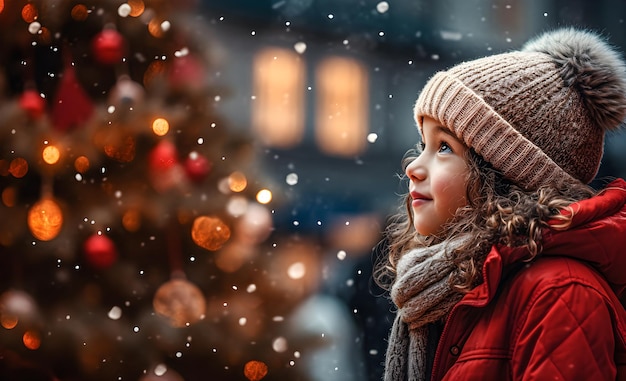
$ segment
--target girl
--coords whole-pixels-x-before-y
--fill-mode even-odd
[[[466,62],[435,75],[427,83],[416,102],[414,113],[422,142],[415,155],[405,161],[405,170],[409,185],[405,212],[390,220],[386,261],[376,268],[376,279],[388,288],[398,311],[390,334],[386,359],[385,380],[605,380],[626,379],[626,313],[618,298],[626,286],[626,181],[617,179],[598,192],[587,185],[595,178],[602,156],[605,131],[617,129],[626,117],[626,67],[619,54],[595,33],[567,28],[544,34],[526,44],[523,49]]]

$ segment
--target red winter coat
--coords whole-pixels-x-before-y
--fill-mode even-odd
[[[436,352],[431,380],[552,380],[581,381],[626,380],[626,313],[615,294],[620,294],[626,286],[626,181],[616,179],[601,195],[575,204],[576,213],[571,228],[566,231],[547,230],[544,234],[543,255],[531,263],[525,264],[519,260],[526,254],[521,249],[493,248],[487,257],[483,269],[484,282],[469,293],[453,308],[446,322]]]

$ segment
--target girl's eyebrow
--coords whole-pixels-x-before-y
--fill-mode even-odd
[[[447,135],[456,141],[462,144],[464,144],[452,131],[445,127],[441,125],[437,125],[435,128],[436,132],[440,132],[445,134]]]

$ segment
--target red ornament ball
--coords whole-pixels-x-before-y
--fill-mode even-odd
[[[176,146],[168,140],[163,140],[154,147],[150,153],[149,160],[149,166],[152,171],[158,172],[167,170],[171,168],[178,163],[178,154]]]
[[[110,267],[116,262],[118,255],[117,250],[114,243],[111,239],[104,235],[94,234],[87,239],[84,243],[83,248],[85,256],[89,264],[97,268],[104,269]]]
[[[195,182],[202,182],[210,172],[212,168],[212,163],[204,156],[195,152],[191,152],[188,156],[184,164],[185,172],[188,178]]]
[[[191,90],[200,90],[205,86],[206,74],[206,68],[200,60],[188,54],[187,56],[179,57],[174,60],[169,73],[169,83],[173,88]]]
[[[37,91],[33,90],[25,90],[22,94],[19,99],[19,105],[31,118],[36,119],[42,116],[45,110],[46,104],[45,100]]]
[[[126,52],[125,43],[125,39],[120,33],[113,29],[105,29],[95,36],[92,42],[92,52],[96,61],[102,64],[111,65],[118,63],[123,59]]]

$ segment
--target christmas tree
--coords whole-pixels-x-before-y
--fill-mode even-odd
[[[282,278],[287,262],[272,259],[279,239],[267,240],[272,231],[271,192],[263,183],[255,159],[255,147],[249,137],[220,116],[219,101],[231,90],[220,88],[208,26],[191,1],[139,0],[121,1],[101,0],[0,0],[0,299],[0,378],[16,380],[232,380],[289,379],[295,348],[287,352],[281,325],[286,314],[311,288],[306,277]],[[288,250],[303,243],[285,237],[279,246]]]

